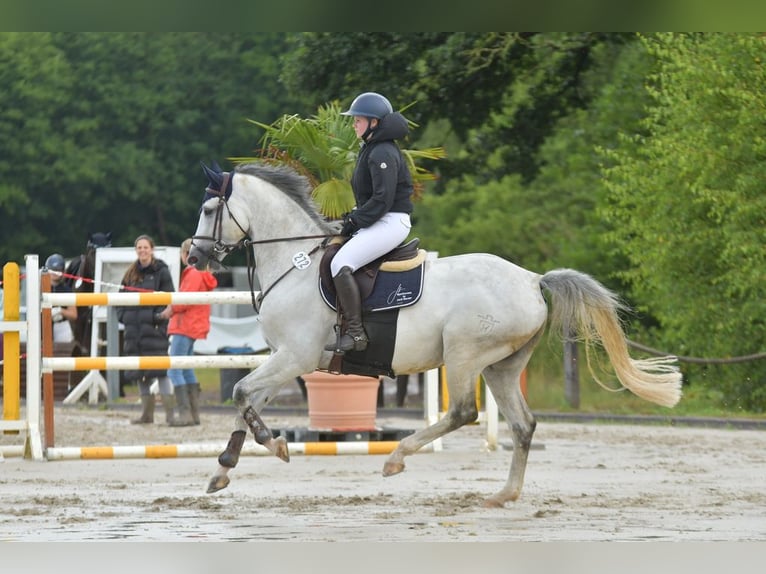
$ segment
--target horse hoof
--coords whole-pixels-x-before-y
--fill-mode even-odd
[[[504,508],[504,503],[500,500],[494,497],[490,497],[484,501],[483,506],[485,508]]]
[[[390,476],[395,475],[402,472],[405,467],[404,463],[400,463],[386,462],[383,469],[383,476],[386,477]]]
[[[229,485],[230,481],[229,477],[225,475],[221,476],[215,476],[211,479],[206,492],[207,494],[216,492],[225,488]]]
[[[275,450],[274,452],[276,456],[285,462],[289,462],[290,458],[288,448],[288,444],[286,438],[281,436],[274,439],[275,446]]]

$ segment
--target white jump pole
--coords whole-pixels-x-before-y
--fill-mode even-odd
[[[260,354],[256,355],[176,356],[147,356],[143,357],[131,356],[109,357],[62,357],[42,358],[42,372],[64,371],[101,370],[148,370],[215,368],[239,368],[258,367],[267,359],[269,355]]]
[[[259,291],[253,294],[249,291],[214,291],[210,292],[120,292],[98,293],[42,293],[42,307],[47,308],[58,306],[156,306],[177,304],[182,305],[223,303],[221,304],[250,304],[253,296],[258,297]]]
[[[98,293],[42,293],[42,308],[60,306],[156,306],[178,304],[186,305],[197,304],[251,304],[253,297],[257,296],[259,292],[241,291],[216,291],[212,292],[120,292]],[[63,361],[67,359],[44,360],[44,367],[47,371],[56,370],[86,370],[90,371],[76,386],[63,401],[64,404],[75,404],[85,392],[89,392],[89,402],[97,405],[99,392],[108,397],[106,381],[101,374],[100,370],[111,370],[149,368],[133,366],[111,366],[121,364],[112,360],[107,366],[100,363],[101,357],[79,357],[75,366]],[[172,366],[151,367],[156,369],[177,368],[204,368],[210,364],[201,364],[194,366],[177,363]],[[239,366],[230,358],[221,358],[220,367]],[[89,359],[94,361],[91,367],[82,367]],[[257,360],[253,366],[260,364]]]
[[[73,460],[93,460],[139,458],[155,458],[213,457],[220,454],[226,447],[225,441],[216,443],[176,444],[133,446],[54,447],[48,448],[46,452],[48,461]],[[398,441],[323,441],[319,442],[289,442],[290,454],[314,456],[325,455],[376,455],[390,454],[398,445]],[[241,456],[274,456],[266,447],[250,441],[243,446]],[[427,445],[417,452],[433,452],[433,445]]]

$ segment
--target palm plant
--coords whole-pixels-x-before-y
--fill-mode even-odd
[[[322,213],[329,219],[337,219],[354,207],[354,199],[350,181],[360,143],[348,117],[341,115],[340,103],[332,102],[319,107],[315,116],[304,118],[297,115],[285,115],[269,125],[253,120],[247,120],[266,131],[260,140],[261,148],[259,158],[237,157],[229,159],[237,163],[257,160],[289,164],[311,181],[313,198]],[[402,153],[408,162],[415,187],[415,196],[419,197],[422,193],[424,182],[436,179],[436,175],[419,165],[419,161],[426,159],[436,160],[445,157],[444,149],[439,147],[422,150],[403,149]]]

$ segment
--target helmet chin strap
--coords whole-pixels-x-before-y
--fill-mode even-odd
[[[362,135],[361,139],[366,142],[370,136],[371,136],[374,131],[375,128],[372,127],[372,122],[373,118],[367,118],[367,127],[365,131]]]

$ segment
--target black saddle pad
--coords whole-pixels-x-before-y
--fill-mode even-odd
[[[422,264],[410,270],[401,272],[395,272],[379,271],[373,290],[362,302],[363,312],[376,312],[397,309],[415,304],[420,298],[422,294],[424,271],[425,266]],[[322,298],[331,309],[337,310],[335,294],[326,290],[320,279],[319,288]]]

